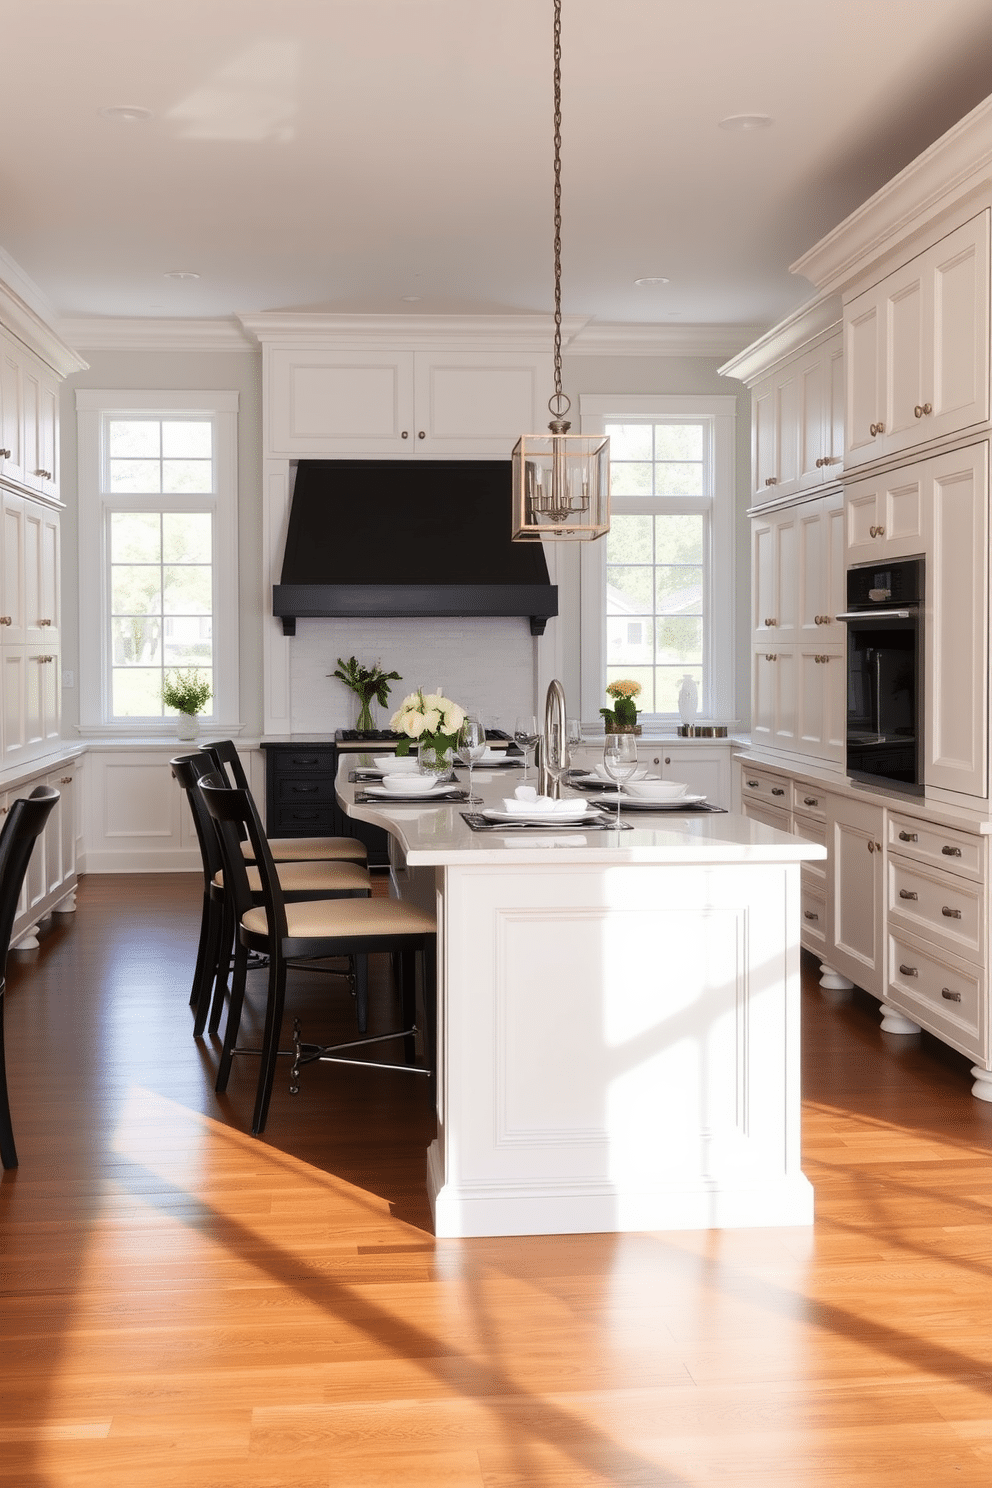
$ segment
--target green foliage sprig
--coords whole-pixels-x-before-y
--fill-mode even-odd
[[[374,699],[385,708],[389,693],[389,681],[403,679],[394,671],[385,674],[377,661],[371,668],[361,665],[353,655],[346,663],[341,657],[337,659],[339,667],[330,676],[343,682],[360,700],[362,705],[357,724],[358,729],[371,729],[373,724],[370,708],[370,702]]]
[[[194,668],[190,667],[184,672],[178,670],[166,672],[162,688],[162,698],[165,705],[187,715],[196,715],[204,709],[212,694],[210,683]]]

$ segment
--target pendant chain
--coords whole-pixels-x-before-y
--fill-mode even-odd
[[[554,276],[555,280],[554,345],[554,367],[555,393],[548,405],[555,419],[562,419],[568,411],[571,401],[562,393],[561,314],[561,0],[554,0]]]

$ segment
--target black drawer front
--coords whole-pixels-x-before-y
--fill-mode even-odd
[[[336,767],[337,749],[315,749],[309,750],[269,750],[271,764],[279,776],[311,771],[328,772],[333,777]]]
[[[333,778],[330,774],[314,775],[310,777],[293,776],[285,777],[280,773],[274,782],[277,804],[301,805],[334,802],[335,798]]]
[[[273,836],[316,835],[340,835],[341,818],[332,803],[308,805],[302,803],[295,805],[279,803],[268,823],[269,834]]]

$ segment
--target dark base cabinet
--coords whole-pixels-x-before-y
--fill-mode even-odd
[[[262,743],[266,758],[266,827],[270,837],[305,836],[348,836],[356,838],[366,845],[370,867],[388,867],[388,834],[381,829],[345,816],[336,803],[334,785],[339,755],[338,747],[332,743],[303,746],[283,743]]]

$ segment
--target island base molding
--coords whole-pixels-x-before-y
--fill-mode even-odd
[[[814,1191],[804,1175],[763,1187],[743,1189],[718,1188],[665,1192],[605,1188],[593,1191],[550,1185],[533,1194],[513,1187],[459,1188],[443,1182],[437,1143],[433,1143],[427,1156],[427,1185],[437,1238],[552,1234],[605,1233],[810,1226],[814,1217]]]

